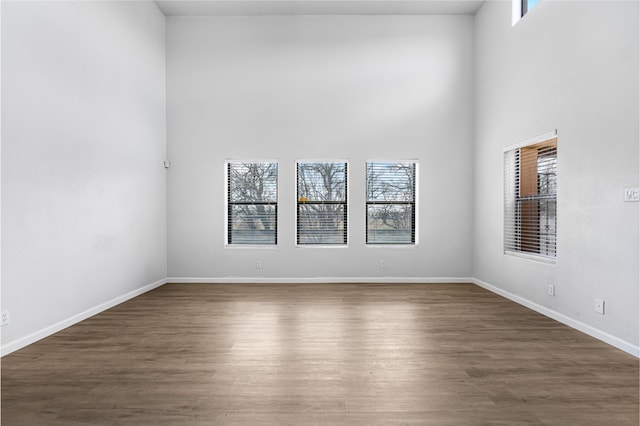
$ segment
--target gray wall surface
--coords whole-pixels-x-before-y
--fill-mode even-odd
[[[146,2],[20,2],[2,1],[2,308],[10,311],[10,324],[2,328],[3,345],[26,338],[104,303],[166,277],[166,178],[163,163],[166,149],[165,96],[165,19],[154,4]]]
[[[168,153],[172,163],[168,178],[169,277],[214,278],[236,277],[249,278],[468,277],[471,272],[473,16],[378,17],[374,16],[289,16],[285,17],[168,17],[167,26]],[[276,249],[225,249],[225,183],[224,164],[226,159],[274,159],[279,161],[279,243]],[[301,159],[341,159],[349,162],[349,244],[347,248],[295,248],[295,161]],[[365,246],[365,160],[417,159],[419,163],[419,247],[375,248]],[[256,260],[262,260],[262,269],[256,270]],[[385,259],[388,267],[381,269],[380,259]]]
[[[623,201],[623,188],[639,185],[639,66],[638,3],[621,1],[542,2],[512,28],[509,2],[486,2],[476,16],[476,108],[474,240],[474,277],[494,286],[637,346],[639,337],[638,321],[639,287],[639,204]],[[558,244],[556,265],[543,264],[503,254],[503,148],[553,129],[558,131]],[[605,299],[605,316],[597,314],[594,309],[594,298]],[[552,283],[556,285],[556,297],[547,296],[547,286]]]

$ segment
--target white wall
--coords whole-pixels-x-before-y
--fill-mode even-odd
[[[168,17],[167,26],[168,153],[172,163],[168,176],[169,277],[228,279],[276,278],[280,279],[384,277],[469,277],[471,272],[473,16],[290,16],[284,17]],[[229,249],[224,247],[224,159],[277,159],[280,165],[279,222],[279,246],[275,249]],[[364,172],[366,159],[419,159],[419,248],[394,249],[365,247]],[[295,160],[336,158],[350,161],[349,248],[295,248]],[[380,259],[387,260],[387,269],[380,269]],[[255,269],[257,259],[262,260],[263,269]]]
[[[636,353],[638,348],[639,264],[639,204],[623,202],[623,187],[639,185],[639,66],[638,2],[620,1],[543,1],[512,28],[510,2],[489,1],[476,15],[476,112],[474,258],[474,277],[580,328]],[[558,129],[558,235],[557,264],[552,266],[503,255],[503,199],[502,156],[504,147],[552,129]],[[594,312],[594,298],[605,299],[606,315]],[[551,298],[546,293],[548,283],[555,283],[557,295]]]
[[[162,282],[166,276],[166,188],[163,162],[165,155],[165,19],[153,2],[20,2],[2,1],[2,310],[10,310],[10,324],[2,328],[2,341],[4,353],[52,332],[153,283]]]

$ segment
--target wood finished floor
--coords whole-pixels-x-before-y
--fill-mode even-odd
[[[98,315],[28,347],[2,358],[2,425],[36,426],[41,425],[354,425],[488,425],[637,426],[639,422],[639,359],[471,284],[354,284],[270,285],[168,284]]]

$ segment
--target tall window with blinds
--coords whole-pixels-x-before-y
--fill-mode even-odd
[[[520,253],[551,261],[556,261],[557,215],[557,139],[554,132],[552,137],[546,137],[539,141],[504,151],[504,253]]]
[[[227,245],[277,245],[278,181],[278,164],[274,162],[227,162]]]
[[[297,245],[347,245],[347,162],[297,162]]]
[[[366,244],[416,244],[416,184],[417,164],[413,162],[366,162]]]

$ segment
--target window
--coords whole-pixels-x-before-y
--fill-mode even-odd
[[[416,180],[417,164],[413,162],[366,162],[366,244],[416,244]]]
[[[347,245],[347,162],[297,162],[297,245]]]
[[[556,260],[557,215],[557,139],[554,132],[530,142],[505,151],[504,156],[504,247],[505,253],[519,253],[531,255],[541,259]]]
[[[541,0],[520,0],[521,2],[521,17],[522,17],[529,11],[538,4]]]
[[[543,0],[512,0],[512,25],[514,25],[522,18],[531,10]]]
[[[274,162],[228,162],[227,170],[227,245],[277,245],[277,206],[278,164]]]

